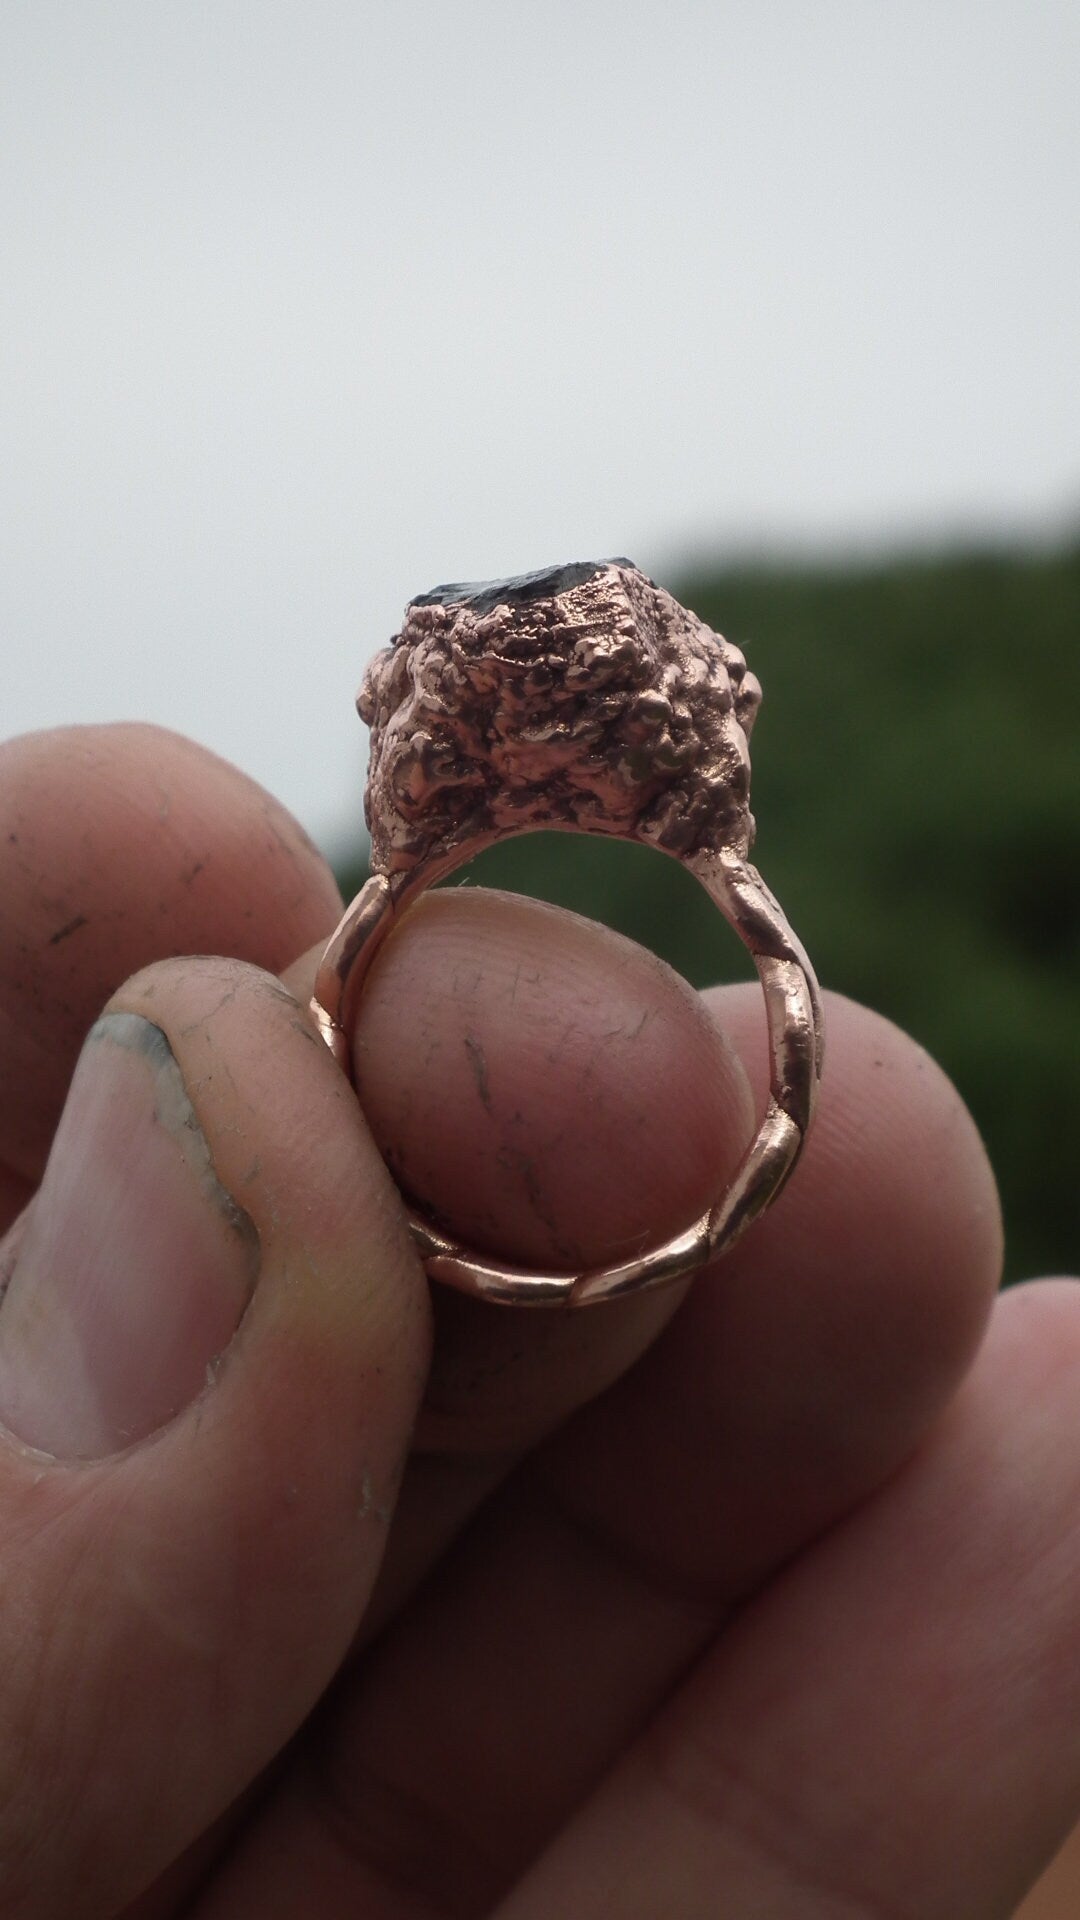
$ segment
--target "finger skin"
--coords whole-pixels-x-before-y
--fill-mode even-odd
[[[30,1184],[38,1181],[83,1037],[109,997],[132,973],[158,958],[189,953],[223,953],[278,971],[335,924],[339,895],[327,865],[284,808],[246,776],[196,744],[163,729],[141,725],[66,728],[19,737],[0,745],[0,1081],[6,1096],[0,1115],[0,1163]]]
[[[826,995],[830,1058],[813,1127],[797,1172],[774,1206],[695,1289],[663,1342],[608,1400],[586,1410],[544,1456],[547,1484],[583,1522],[613,1527],[634,1551],[663,1562],[683,1583],[738,1598],[806,1537],[892,1472],[946,1403],[972,1359],[1000,1280],[1003,1240],[996,1185],[978,1131],[953,1085],[926,1052],[887,1019],[837,995]],[[764,1027],[758,993],[742,986],[711,991],[708,998],[754,1075],[760,1068]],[[721,1481],[700,1475],[702,1453],[729,1466]],[[641,1498],[647,1488],[667,1489],[666,1497]]]
[[[0,1436],[0,1530],[5,1543],[5,1589],[0,1621],[0,1908],[23,1919],[116,1912],[223,1811],[292,1734],[340,1664],[375,1576],[428,1357],[427,1291],[402,1221],[398,1199],[347,1086],[291,999],[271,976],[234,961],[184,960],[159,964],[124,985],[111,1004],[150,1019],[168,1035],[225,1190],[240,1198],[260,1238],[261,1264],[252,1300],[233,1340],[196,1403],[146,1441],[101,1462],[65,1465]]]
[[[238,1913],[287,1912],[305,1883],[325,1890],[324,1912],[422,1915],[439,1900],[455,1912],[484,1914],[629,1743],[751,1590],[866,1496],[912,1452],[970,1364],[998,1281],[1001,1241],[993,1182],[978,1135],[946,1078],[890,1023],[834,996],[828,1006],[833,1048],[818,1123],[821,1136],[775,1211],[773,1236],[755,1263],[748,1235],[743,1267],[717,1263],[640,1364],[551,1438],[512,1478],[374,1648],[321,1727],[322,1742],[267,1811],[225,1884]],[[923,1174],[931,1163],[942,1178],[930,1188]]]
[[[1075,1410],[1080,1389],[1080,1284],[1036,1284],[1002,1297],[982,1359],[931,1441],[903,1475],[843,1527],[793,1565],[724,1637],[576,1821],[498,1911],[498,1920],[546,1920],[553,1913],[651,1920],[659,1913],[709,1920],[720,1910],[803,1920],[837,1920],[840,1914],[890,1915],[890,1920],[1006,1920],[1076,1816],[1080,1795],[1080,1454]]]
[[[453,890],[423,896],[380,952],[365,983],[353,1037],[354,1080],[369,1123],[401,1188],[478,1250],[528,1266],[567,1269],[630,1257],[685,1226],[723,1193],[751,1126],[751,1106],[742,1066],[698,996],[677,973],[636,944],[581,917],[514,894]]]
[[[610,1392],[580,1412],[533,1462],[547,1498],[691,1592],[735,1600],[813,1533],[869,1491],[910,1452],[973,1358],[1000,1276],[1003,1237],[995,1185],[979,1135],[955,1090],[933,1061],[891,1022],[837,995],[825,995],[830,1053],[816,1118],[799,1170],[769,1214],[695,1288],[658,1345]],[[392,1613],[423,1572],[425,1539],[441,1547],[451,1528],[446,1509],[456,1501],[463,1520],[470,1510],[468,1485],[441,1475],[429,1485],[418,1462],[405,1480],[401,1512],[408,1534],[392,1543],[373,1604],[371,1625]],[[761,1075],[765,1045],[760,997],[752,987],[714,989],[705,1000],[740,1050],[749,1076]]]
[[[428,895],[408,913],[379,956],[361,998],[353,1042],[358,1096],[395,1177],[426,1209],[477,1244],[532,1265],[612,1261],[687,1224],[724,1190],[752,1129],[752,1111],[744,1070],[699,998],[670,967],[610,930],[539,902],[489,891],[459,890]],[[680,1285],[585,1310],[495,1308],[438,1285],[433,1290],[435,1356],[417,1440],[422,1450],[505,1454],[534,1440],[628,1368],[667,1322],[686,1290]],[[314,955],[287,975],[294,992],[310,991]]]

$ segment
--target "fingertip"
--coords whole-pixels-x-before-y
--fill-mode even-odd
[[[425,895],[383,947],[366,982],[354,1038],[356,1086],[371,1127],[403,1189],[432,1215],[479,1249],[533,1266],[551,1263],[565,1269],[627,1257],[686,1225],[722,1193],[751,1131],[751,1098],[740,1061],[689,985],[656,957],[605,927],[541,902],[486,890],[454,890]]]
[[[752,1130],[752,1103],[740,1061],[689,985],[648,952],[598,924],[537,901],[491,891],[454,889],[424,895],[385,942],[365,982],[353,1037],[356,1089],[367,1121],[404,1195],[472,1247],[512,1263],[570,1271],[642,1251],[693,1221],[724,1191]],[[417,1439],[422,1447],[440,1451],[507,1449],[533,1441],[631,1365],[674,1312],[686,1289],[680,1285],[580,1312],[493,1307],[435,1286],[435,1353]],[[295,985],[310,980],[310,959],[289,974]]]
[[[156,962],[137,973],[111,999],[109,1009],[138,1013],[164,1029],[184,1073],[222,1181],[251,1215],[265,1253],[299,1243],[318,1278],[344,1264],[353,1284],[341,1302],[349,1308],[376,1286],[384,1259],[393,1270],[392,1282],[377,1290],[391,1312],[422,1288],[396,1190],[346,1080],[292,992],[270,971],[233,959],[196,957]],[[358,1249],[370,1256],[357,1265]]]
[[[251,1220],[260,1250],[258,1277],[237,1334],[215,1363],[204,1396],[188,1413],[208,1446],[227,1446],[234,1499],[247,1499],[253,1541],[259,1539],[259,1521],[283,1498],[290,1510],[288,1524],[264,1532],[267,1583],[284,1595],[295,1578],[311,1589],[315,1570],[287,1546],[289,1532],[307,1525],[329,1556],[356,1552],[355,1518],[365,1503],[383,1512],[391,1503],[426,1378],[431,1338],[429,1293],[404,1220],[400,1200],[346,1081],[294,998],[274,975],[242,962],[199,958],[154,963],[123,986],[110,1006],[155,1022],[168,1038],[206,1141],[215,1178]],[[357,1608],[345,1583],[340,1604]]]
[[[734,1262],[789,1265],[797,1248],[799,1269],[810,1276],[829,1273],[833,1285],[858,1287],[867,1317],[884,1305],[898,1343],[934,1347],[943,1382],[955,1380],[975,1351],[1000,1282],[1004,1239],[996,1181],[978,1128],[954,1084],[933,1057],[889,1018],[842,995],[825,993],[826,1055],[817,1111],[798,1168],[781,1197],[731,1257]],[[759,1098],[767,1069],[767,1041],[759,992],[743,985],[709,990],[705,998],[745,1062]]]

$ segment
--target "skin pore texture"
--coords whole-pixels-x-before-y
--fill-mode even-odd
[[[34,737],[0,748],[0,1250],[0,1520],[0,1912],[9,1920],[125,1914],[128,1920],[467,1916],[709,1920],[721,1911],[806,1920],[1005,1920],[1070,1826],[1080,1800],[1080,1291],[1072,1281],[1032,1283],[997,1301],[1001,1221],[981,1141],[955,1090],[919,1047],[879,1016],[832,995],[820,1115],[790,1188],[731,1255],[693,1287],[564,1315],[487,1308],[425,1285],[390,1171],[421,1201],[506,1253],[613,1250],[680,1224],[734,1165],[763,1094],[764,1020],[756,988],[696,995],[629,942],[549,907],[465,889],[425,899],[379,955],[355,1029],[359,1103],[304,1015],[313,962],[341,906],[321,859],[269,796],[192,744],[147,728],[101,728]],[[107,1310],[140,1364],[113,1369],[84,1421],[63,1381],[103,1381],[97,1331]],[[130,1382],[160,1382],[131,1427]]]

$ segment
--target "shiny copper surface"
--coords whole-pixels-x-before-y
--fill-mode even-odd
[[[372,876],[345,913],[322,958],[311,1007],[319,1030],[344,1070],[351,1072],[348,1034],[364,975],[395,918],[419,892],[496,840],[543,828],[612,835],[650,844],[687,865],[748,947],[763,985],[770,1042],[770,1098],[759,1128],[726,1192],[686,1230],[628,1263],[578,1272],[538,1273],[478,1256],[412,1211],[410,1223],[430,1277],[497,1302],[580,1305],[670,1282],[717,1258],[775,1197],[796,1163],[811,1118],[822,1058],[822,1018],[814,971],[779,906],[747,858],[755,827],[749,808],[749,738],[761,691],[742,654],[624,559],[556,568],[517,580],[440,588],[408,605],[402,630],[368,667],[357,705],[373,731],[365,808],[372,839]]]

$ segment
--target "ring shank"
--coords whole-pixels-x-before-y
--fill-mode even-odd
[[[732,1244],[779,1192],[796,1164],[811,1119],[822,1065],[823,1025],[818,984],[807,955],[757,870],[738,853],[726,849],[690,855],[683,860],[750,952],[763,988],[770,1046],[770,1094],[756,1132],[724,1194],[688,1228],[627,1262],[566,1272],[543,1272],[494,1261],[438,1230],[415,1208],[408,1209],[410,1228],[430,1278],[490,1301],[518,1305],[582,1305],[673,1282],[712,1261]],[[310,1010],[319,1031],[347,1076],[352,1079],[350,1033],[365,975],[387,934],[416,896],[453,869],[472,859],[488,841],[473,840],[442,859],[398,875],[373,874],[347,909],[326,948],[316,978]]]

